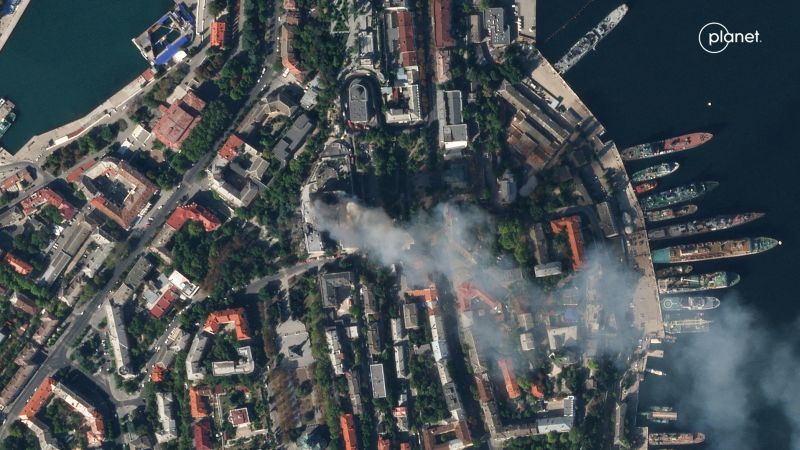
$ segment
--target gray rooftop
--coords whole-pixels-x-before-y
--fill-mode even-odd
[[[362,83],[360,79],[357,78],[351,82],[348,91],[348,118],[354,123],[366,123],[369,119],[369,93],[367,87]]]

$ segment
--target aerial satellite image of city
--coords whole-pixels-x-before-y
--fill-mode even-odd
[[[112,449],[127,450],[800,450],[800,226],[800,150],[793,130],[800,122],[800,1],[721,0],[0,0],[0,450]]]

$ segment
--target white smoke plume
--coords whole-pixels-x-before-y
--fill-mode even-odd
[[[355,247],[370,258],[384,265],[400,263],[410,284],[418,286],[427,285],[431,274],[442,274],[455,285],[467,281],[499,299],[505,297],[510,293],[503,281],[517,267],[509,262],[513,258],[498,259],[493,250],[494,230],[491,216],[477,207],[464,205],[440,204],[428,212],[419,213],[408,223],[398,224],[382,210],[364,207],[352,200],[343,208],[340,204],[334,207],[321,202],[314,203],[314,214],[318,219],[317,228],[328,232],[331,238],[342,243],[346,247]],[[637,275],[602,245],[594,245],[586,249],[585,266],[570,282],[579,290],[580,302],[584,301],[584,292],[591,291],[594,301],[602,305],[604,325],[616,323],[616,330],[611,330],[599,344],[602,349],[616,352],[627,349],[635,342],[635,331],[627,326],[630,302]],[[524,298],[542,301],[549,296],[532,283],[522,281],[514,284],[512,295],[520,295]],[[491,329],[488,334],[497,333],[498,329]]]
[[[728,295],[714,316],[714,323],[709,333],[687,337],[676,350],[681,352],[675,357],[676,377],[689,380],[679,402],[679,410],[685,411],[692,419],[692,427],[710,432],[709,447],[715,450],[786,448],[800,450],[800,369],[798,323],[784,330],[772,330],[765,327],[765,321],[750,307],[744,306],[735,295]],[[787,421],[788,429],[782,430],[792,439],[788,447],[778,441],[782,439],[762,428],[764,416],[771,426],[781,428],[782,421]]]

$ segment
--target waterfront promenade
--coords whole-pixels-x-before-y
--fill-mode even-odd
[[[85,116],[54,129],[32,137],[26,144],[13,155],[5,150],[0,151],[0,163],[4,164],[15,161],[30,161],[38,163],[42,158],[46,158],[53,150],[68,143],[81,136],[87,131],[99,124],[108,124],[126,116],[125,110],[128,102],[143,91],[153,80],[147,80],[140,75],[133,80]]]
[[[9,15],[0,17],[0,52],[10,37],[14,29],[30,3],[30,0],[20,0],[14,13]]]

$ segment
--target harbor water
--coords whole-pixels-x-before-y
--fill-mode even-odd
[[[800,259],[800,155],[797,136],[800,119],[800,55],[796,49],[798,38],[794,18],[800,13],[800,3],[786,0],[768,3],[724,0],[659,2],[636,0],[628,2],[630,10],[619,26],[565,76],[567,80],[605,126],[620,148],[695,131],[711,131],[716,137],[706,145],[673,156],[637,162],[628,167],[634,171],[662,161],[679,161],[681,170],[661,181],[663,189],[693,181],[718,180],[721,187],[696,203],[700,208],[695,217],[751,211],[767,212],[766,218],[736,229],[689,239],[656,242],[653,249],[676,243],[749,236],[771,236],[783,241],[783,245],[763,254],[695,265],[695,271],[730,270],[741,274],[742,282],[733,289],[708,293],[720,296],[722,304],[717,310],[705,312],[704,317],[715,321],[709,334],[680,335],[677,344],[666,346],[665,360],[651,359],[652,367],[668,372],[667,377],[646,377],[640,408],[656,405],[675,406],[680,413],[676,430],[705,432],[708,436],[707,449],[800,449],[800,394],[797,387],[799,305],[797,263]],[[539,2],[539,46],[549,60],[557,60],[578,38],[621,2],[617,1],[568,0],[557,2]],[[697,40],[700,29],[709,22],[721,22],[732,32],[760,31],[762,43],[732,44],[720,54],[704,53]]]
[[[75,2],[55,0],[36,0],[31,2],[6,45],[0,53],[0,97],[7,97],[17,105],[18,117],[0,144],[14,153],[33,136],[82,117],[133,79],[146,68],[147,64],[131,41],[166,11],[172,3],[168,0],[82,0]]]

